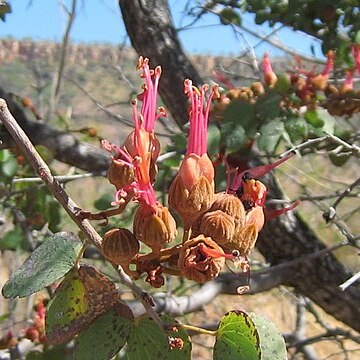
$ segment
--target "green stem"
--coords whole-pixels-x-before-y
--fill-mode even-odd
[[[80,261],[83,256],[83,255],[85,251],[88,246],[87,242],[85,242],[82,247],[75,261],[74,267],[79,268]]]
[[[174,326],[187,330],[196,332],[201,334],[213,336],[217,336],[217,330],[209,330],[194,326],[190,325],[182,324],[177,324]]]

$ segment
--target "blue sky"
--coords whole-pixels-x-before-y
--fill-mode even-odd
[[[0,37],[11,35],[16,38],[30,37],[36,40],[60,41],[65,27],[66,17],[57,0],[9,0],[13,10],[13,14],[8,14],[5,23],[0,23]],[[119,44],[123,42],[126,34],[120,13],[117,0],[79,0],[79,10],[71,34],[72,40],[76,42],[102,42],[114,44]],[[184,48],[191,53],[196,53],[218,55],[238,55],[250,44],[254,46],[259,40],[246,33],[236,35],[230,26],[221,26],[217,17],[213,15],[207,15],[191,29],[179,32]],[[287,29],[283,29],[276,35],[284,44],[306,54],[310,55],[310,47],[314,46],[316,56],[321,57],[320,45],[314,39]],[[190,23],[192,19],[184,15],[183,9],[187,0],[170,0],[171,9],[175,24],[179,27]],[[247,27],[266,34],[272,30],[267,26],[255,27],[252,15],[248,14],[243,17],[243,24]],[[283,55],[282,51],[276,49],[266,43],[255,48],[258,56],[270,49],[272,56]],[[66,4],[70,4],[71,0],[64,0]]]

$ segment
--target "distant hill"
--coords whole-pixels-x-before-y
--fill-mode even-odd
[[[58,117],[49,119],[52,124],[58,127],[68,127],[77,129],[86,126],[97,126],[100,136],[109,136],[110,140],[117,141],[122,138],[122,131],[114,132],[112,127],[119,123],[100,110],[89,95],[113,111],[127,118],[131,118],[131,108],[129,104],[131,97],[140,91],[141,82],[135,68],[137,63],[137,55],[131,48],[99,44],[70,44],[67,50],[67,58],[58,111]],[[30,39],[20,40],[5,38],[0,40],[0,84],[6,91],[14,93],[20,97],[29,96],[33,101],[39,113],[45,116],[49,107],[50,97],[58,69],[61,52],[61,44],[44,41],[37,42]],[[235,84],[240,86],[250,84],[253,73],[251,68],[248,64],[233,57],[225,57],[203,56],[198,55],[190,57],[194,65],[207,81],[216,80],[213,75],[213,70],[220,68],[239,76],[235,80]],[[290,62],[284,59],[278,59],[275,63],[275,68],[284,69]],[[30,112],[29,117],[34,117]]]

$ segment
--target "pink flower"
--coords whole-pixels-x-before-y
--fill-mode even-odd
[[[274,86],[277,80],[277,77],[274,71],[273,71],[269,56],[269,54],[267,53],[265,53],[263,59],[262,66],[263,70],[264,78],[265,83],[270,86]]]
[[[141,114],[143,121],[143,127],[146,131],[150,132],[154,131],[155,122],[159,117],[168,115],[163,107],[157,107],[157,102],[159,79],[160,79],[162,70],[160,66],[158,66],[153,70],[148,67],[149,59],[140,56],[137,68],[143,70],[141,77],[145,79],[145,83],[142,87],[143,92],[138,95],[138,99],[142,101]]]
[[[189,98],[191,103],[189,111],[190,129],[187,151],[184,159],[181,164],[180,168],[169,190],[169,205],[176,210],[182,218],[185,229],[190,228],[193,221],[202,213],[208,210],[214,200],[214,168],[210,159],[207,154],[207,133],[210,105],[214,96],[218,96],[218,85],[214,86],[206,103],[205,96],[208,89],[208,85],[204,85],[199,89],[192,85],[192,81],[187,78],[184,82],[184,92]]]
[[[189,112],[190,116],[190,129],[188,145],[186,155],[195,154],[202,157],[207,151],[207,133],[209,114],[212,100],[214,96],[219,97],[218,89],[218,85],[214,85],[206,104],[205,95],[209,87],[206,83],[199,89],[192,85],[192,81],[187,78],[184,82],[184,91],[191,101]]]
[[[353,56],[356,64],[357,69],[360,75],[360,45],[356,44],[354,44],[351,49],[352,51]]]

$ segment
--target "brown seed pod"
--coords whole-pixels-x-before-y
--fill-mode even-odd
[[[252,83],[250,88],[255,96],[259,96],[263,94],[265,91],[263,84],[260,82],[255,82],[253,83]]]
[[[194,154],[192,154],[185,158],[180,167],[179,171],[170,187],[168,200],[170,207],[176,210],[182,219],[185,228],[190,228],[193,223],[199,216],[210,208],[214,200],[214,170],[213,165],[207,154],[205,154],[200,157]]]
[[[218,276],[225,263],[224,252],[211,238],[201,235],[185,242],[179,253],[178,266],[183,276],[191,280],[201,283],[209,281]]]
[[[133,225],[134,236],[148,246],[151,247],[154,252],[157,252],[174,239],[177,233],[175,221],[167,207],[165,207],[159,204],[155,213],[152,212],[143,206],[139,206],[136,212]]]
[[[235,224],[234,220],[231,216],[224,212],[220,210],[215,210],[204,214],[201,219],[200,228],[200,233],[211,238],[215,242],[220,245],[229,242],[233,238],[235,230]]]
[[[242,257],[249,255],[251,251],[255,245],[257,239],[258,233],[257,229],[255,224],[250,224],[242,228],[238,228],[235,230],[235,234],[231,241],[222,245],[222,246],[225,251],[229,251],[238,250]]]
[[[220,210],[229,215],[234,221],[237,226],[243,226],[245,223],[245,218],[246,214],[244,206],[239,198],[231,194],[223,193],[217,193],[215,196],[215,200],[210,209],[210,211]]]
[[[125,266],[129,264],[136,254],[138,254],[140,247],[139,241],[135,237],[132,232],[124,228],[118,229],[113,229],[109,231],[104,235],[102,245],[102,250],[105,257],[112,262],[118,265]]]
[[[131,167],[120,160],[113,159],[111,163],[110,164],[108,171],[108,176],[109,182],[115,186],[118,191],[120,189],[127,185],[131,184],[136,179],[134,169],[135,168]]]

